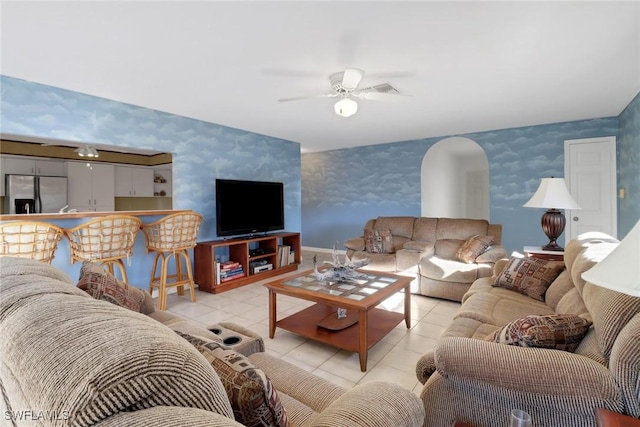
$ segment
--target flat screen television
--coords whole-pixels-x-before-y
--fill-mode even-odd
[[[218,236],[227,236],[248,235],[284,229],[284,196],[283,183],[277,182],[253,181],[221,179],[216,179],[216,220]]]

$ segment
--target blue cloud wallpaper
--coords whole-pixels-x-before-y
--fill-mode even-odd
[[[431,138],[300,155],[300,144],[240,130],[0,75],[1,95],[1,132],[29,136],[137,147],[173,153],[174,207],[178,209],[194,209],[205,216],[199,240],[215,239],[215,200],[214,181],[216,177],[285,182],[285,218],[287,231],[301,231],[303,246],[328,248],[349,238],[360,235],[367,219],[382,215],[421,215],[421,163],[427,150],[442,139],[457,135],[473,140],[483,148],[489,161],[490,221],[503,224],[503,243],[508,251],[521,250],[523,246],[546,243],[546,239],[539,225],[542,210],[521,207],[536,190],[541,177],[564,175],[564,140],[616,135],[618,144],[618,187],[626,189],[626,197],[619,200],[619,235],[623,237],[640,218],[640,94],[636,97],[619,116]],[[134,285],[145,287],[151,263],[144,250],[144,239],[138,239],[129,276]],[[68,251],[62,244],[54,263],[77,277],[78,266],[68,267]],[[58,225],[72,227],[76,222],[67,220]],[[148,216],[146,223],[156,219]]]
[[[619,230],[620,236],[626,235],[633,227],[640,218],[640,92],[619,116],[620,128],[618,142],[619,173],[618,180],[618,188],[625,189],[625,198],[619,200]]]
[[[331,247],[335,241],[342,243],[349,238],[361,235],[363,226],[368,219],[383,215],[400,215],[419,216],[421,188],[420,172],[422,160],[428,149],[437,142],[450,136],[316,153],[303,154],[302,159],[302,189],[303,245],[315,247]],[[542,210],[522,207],[536,190],[542,177],[564,177],[564,140],[618,135],[618,117],[605,118],[456,135],[473,140],[484,149],[489,161],[490,187],[490,222],[503,224],[503,243],[508,251],[522,251],[523,246],[542,244],[548,242],[539,224]]]
[[[258,180],[283,182],[285,190],[285,224],[288,231],[301,231],[301,191],[300,144],[149,109],[0,75],[1,95],[1,132],[11,134],[150,149],[173,153],[173,205],[175,209],[191,209],[204,215],[199,241],[216,239],[215,196],[215,178]],[[146,282],[150,269],[132,268],[140,271],[139,279]],[[56,256],[56,263],[69,263],[63,254]],[[135,272],[129,276],[137,278]]]

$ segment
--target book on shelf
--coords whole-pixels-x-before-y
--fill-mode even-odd
[[[277,263],[278,267],[282,267],[287,265],[291,262],[289,260],[291,247],[288,245],[280,245],[279,244],[277,253],[278,255]]]
[[[240,263],[235,261],[229,261],[221,263],[220,267],[221,271],[224,271],[234,269],[240,267],[241,267]]]
[[[239,273],[241,274],[238,274],[226,277],[221,278],[221,283],[223,283],[234,280],[240,278],[245,277],[245,274],[243,273]]]
[[[230,280],[234,278],[240,277],[240,275],[244,276],[244,270],[239,262],[233,261],[228,261],[224,262],[214,261],[214,283],[218,285],[223,282]]]
[[[220,275],[222,276],[220,277],[225,277],[232,276],[239,273],[243,273],[244,271],[242,267],[238,267],[233,269],[227,270],[221,270]]]

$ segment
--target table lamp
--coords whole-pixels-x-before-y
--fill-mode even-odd
[[[583,279],[595,285],[640,298],[640,220],[613,251],[608,255],[604,259],[582,274]]]
[[[580,209],[580,207],[572,197],[567,188],[564,179],[551,177],[542,179],[539,187],[529,201],[523,205],[524,207],[543,208],[547,209],[541,219],[542,228],[544,232],[549,239],[549,243],[541,248],[544,250],[559,251],[564,249],[557,244],[557,238],[563,233],[566,223],[565,215],[558,209]]]

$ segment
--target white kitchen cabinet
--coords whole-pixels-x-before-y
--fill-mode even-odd
[[[3,156],[4,161],[3,168],[3,174],[39,175],[46,176],[65,176],[63,161],[49,160],[36,160],[31,158],[25,157]]]
[[[153,169],[146,167],[115,166],[115,197],[152,197],[154,191],[153,176]]]
[[[79,211],[115,211],[115,187],[114,183],[115,179],[115,170],[114,165],[94,163],[78,162],[67,162],[66,167],[68,187],[68,199],[69,209],[75,209]]]
[[[5,157],[5,161],[3,173],[6,175],[11,174],[31,175],[35,175],[35,160],[27,158],[11,157],[7,156],[9,157]]]
[[[36,175],[47,176],[66,176],[64,165],[64,161],[46,160],[35,160],[35,167]]]

